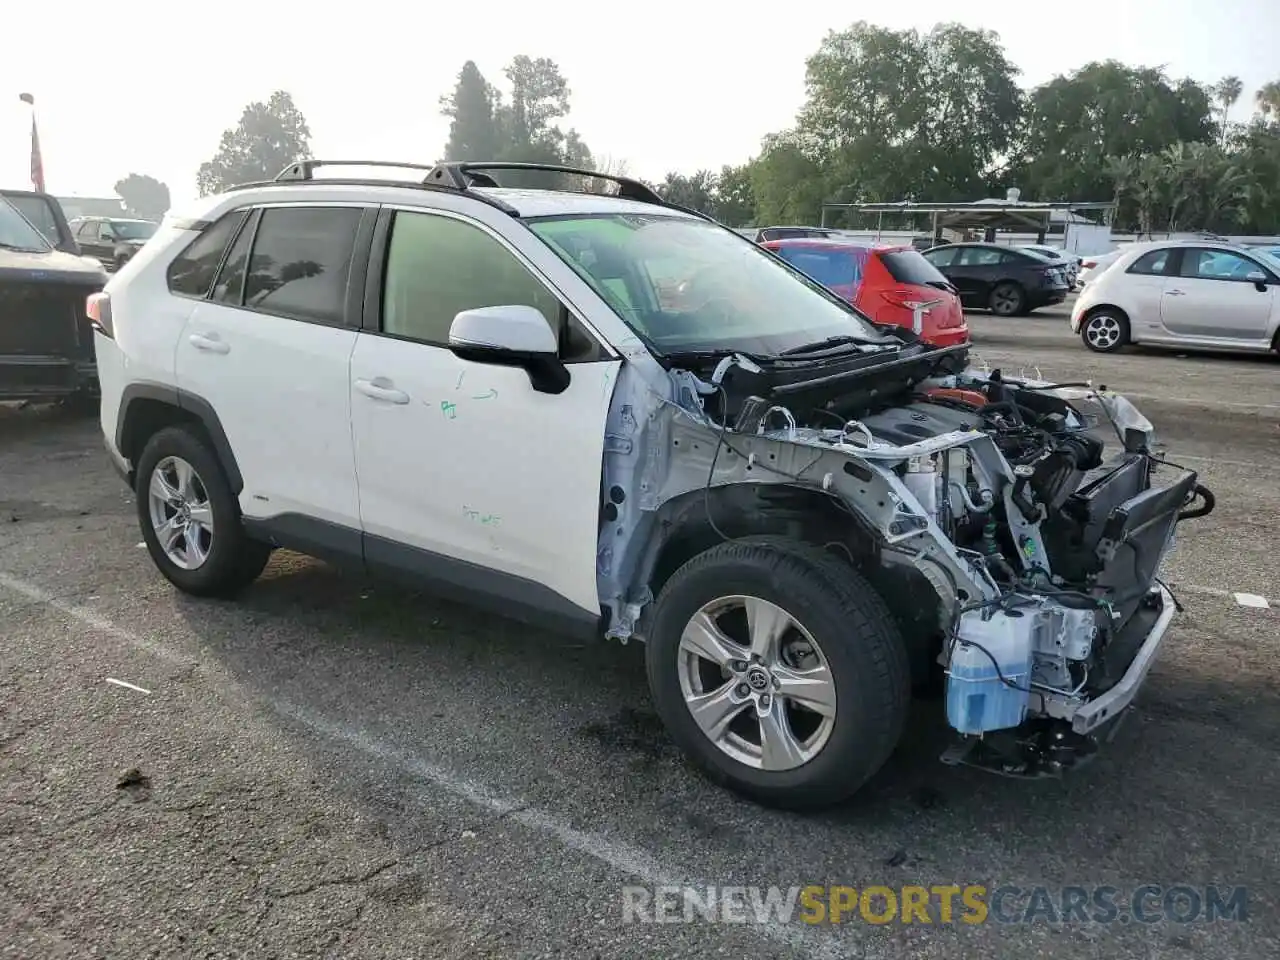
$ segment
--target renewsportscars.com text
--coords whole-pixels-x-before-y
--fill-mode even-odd
[[[629,886],[622,888],[622,918],[624,923],[803,923],[813,925],[859,922],[877,925],[894,923],[951,925],[1050,923],[1124,924],[1244,922],[1248,919],[1248,890],[1243,887],[1144,884],[1126,889],[1106,885],[1060,887],[969,884],[965,885],[845,886]]]

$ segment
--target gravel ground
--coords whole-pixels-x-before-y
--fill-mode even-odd
[[[176,595],[141,550],[132,501],[102,455],[96,422],[49,410],[0,410],[0,862],[0,957],[34,958],[252,957],[256,958],[695,957],[1271,958],[1280,955],[1280,775],[1275,734],[1280,716],[1280,610],[1241,607],[1234,591],[1279,598],[1280,367],[1275,360],[1137,351],[1099,358],[1070,336],[1061,307],[1018,320],[972,317],[977,352],[991,365],[1101,383],[1131,394],[1161,430],[1171,458],[1198,469],[1219,498],[1215,514],[1188,526],[1166,571],[1185,608],[1136,708],[1098,761],[1066,780],[1026,783],[941,765],[938,704],[919,703],[909,736],[884,772],[847,807],[808,818],[762,810],[706,785],[672,748],[650,708],[639,646],[579,645],[283,553],[238,603],[203,602]],[[667,882],[738,884],[1113,886],[1125,897],[1139,885],[1248,887],[1248,922],[902,924],[622,924],[622,886]]]

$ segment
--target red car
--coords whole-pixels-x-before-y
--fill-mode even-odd
[[[767,241],[760,245],[777,254],[805,274],[852,304],[877,323],[898,325],[914,330],[926,341],[940,347],[969,342],[969,332],[957,291],[941,273],[911,246],[873,245],[853,240],[799,238]]]

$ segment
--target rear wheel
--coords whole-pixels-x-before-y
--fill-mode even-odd
[[[205,439],[192,427],[178,426],[161,429],[147,443],[137,463],[135,492],[142,536],[156,566],[180,590],[198,596],[230,596],[252,582],[263,571],[271,551],[267,545],[250,540],[244,531],[236,501],[221,466]]]
[[[1129,320],[1122,312],[1109,308],[1101,308],[1088,315],[1081,326],[1081,336],[1084,343],[1090,350],[1101,353],[1113,353],[1124,347],[1129,341]]]
[[[1026,295],[1021,286],[1012,282],[1001,282],[992,291],[989,304],[991,311],[999,316],[1016,316],[1026,311]]]
[[[670,578],[656,601],[646,651],[649,680],[656,706],[673,738],[711,779],[769,806],[808,808],[833,804],[851,795],[883,765],[897,744],[907,713],[911,689],[905,647],[887,607],[866,581],[847,564],[802,543],[727,542],[693,558]]]

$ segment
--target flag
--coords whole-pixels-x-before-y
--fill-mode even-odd
[[[30,174],[35,191],[45,193],[44,175],[36,122],[33,116],[32,124],[31,141]]]
[[[43,165],[40,149],[36,121],[34,113],[34,96],[29,93],[20,93],[19,99],[32,107],[32,123],[30,169],[30,177],[35,190],[41,193],[45,192]]]

